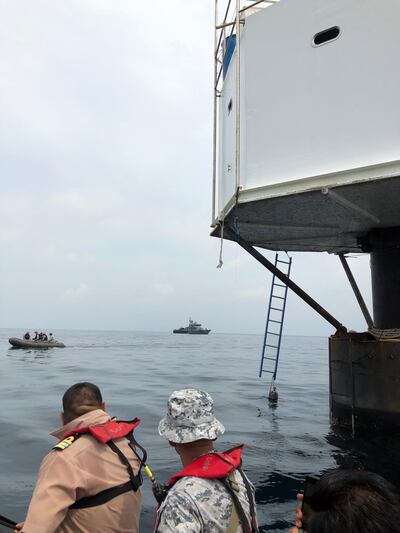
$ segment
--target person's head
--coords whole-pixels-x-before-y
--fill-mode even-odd
[[[97,386],[88,382],[81,382],[73,385],[65,392],[62,399],[63,409],[61,416],[62,423],[65,424],[91,411],[98,409],[105,410],[105,404],[103,401],[101,393]]]
[[[337,469],[324,474],[315,485],[307,502],[311,508],[304,525],[306,533],[390,533],[400,532],[400,499],[399,494],[394,486],[379,475],[364,471]]]
[[[225,432],[225,428],[217,419],[214,415],[213,400],[208,393],[197,389],[181,389],[183,390],[174,391],[168,399],[166,416],[160,421],[158,429],[160,435],[167,439],[180,455],[198,450],[199,451],[212,447],[212,442]]]

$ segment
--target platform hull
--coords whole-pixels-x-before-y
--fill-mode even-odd
[[[400,88],[400,71],[397,67],[400,38],[398,27],[400,4],[399,0],[308,0],[304,2],[286,1],[258,3],[257,11],[246,17],[239,33],[235,27],[236,44],[215,99],[215,172],[213,182],[213,236],[221,236],[221,221],[254,246],[279,251],[325,251],[339,253],[363,251],[362,239],[375,228],[400,227],[400,142],[400,106],[396,105]],[[320,31],[338,29],[338,36],[323,43],[314,41]],[[368,38],[372,27],[374,38]],[[258,9],[266,3],[269,7]]]
[[[400,342],[392,341],[379,341],[373,338],[368,334],[356,334],[350,333],[345,336],[330,336],[330,389],[331,421],[332,425],[351,429],[355,433],[363,433],[373,431],[379,431],[400,433]]]

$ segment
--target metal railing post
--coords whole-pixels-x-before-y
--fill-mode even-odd
[[[236,159],[235,163],[236,167],[236,192],[240,185],[240,39],[240,0],[236,0]]]
[[[218,201],[219,190],[217,181],[221,168],[217,168],[219,164],[219,151],[218,124],[220,108],[218,98],[221,94],[223,82],[224,60],[227,49],[230,45],[230,40],[236,34],[236,43],[235,47],[236,65],[235,96],[236,100],[235,113],[235,187],[237,192],[241,186],[241,28],[245,11],[258,6],[258,9],[277,3],[281,0],[254,0],[247,5],[241,0],[215,0],[214,57],[214,93],[213,144],[212,199],[212,217],[211,224],[213,228],[219,222]],[[224,10],[223,19],[219,21],[219,10],[222,6]],[[227,29],[231,28],[230,33]]]
[[[216,190],[217,168],[216,169],[217,161],[217,87],[218,53],[218,44],[217,46],[218,39],[217,35],[218,31],[217,29],[218,21],[218,0],[215,0],[215,18],[214,41],[214,75],[213,98],[213,114],[214,112],[213,121],[213,162],[212,185],[212,215],[211,226],[214,226],[216,222]]]

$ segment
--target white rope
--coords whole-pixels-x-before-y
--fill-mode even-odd
[[[400,341],[400,329],[380,329],[373,327],[368,329],[369,333],[373,336],[378,340],[387,341],[396,341],[396,340]]]
[[[224,225],[224,220],[222,221],[221,230],[220,247],[219,262],[216,268],[220,269],[223,265],[223,258],[222,260],[223,252],[223,243]]]

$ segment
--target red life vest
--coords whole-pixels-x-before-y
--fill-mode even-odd
[[[111,420],[103,424],[83,427],[72,430],[63,437],[63,440],[71,436],[74,436],[89,433],[98,441],[104,444],[110,441],[124,437],[131,433],[141,422],[140,418],[136,418],[130,422]]]
[[[167,486],[170,487],[180,478],[190,476],[202,478],[215,479],[225,478],[230,472],[241,466],[241,457],[244,446],[243,444],[223,452],[212,452],[204,455],[196,459],[189,465],[169,479]]]
[[[177,481],[181,478],[190,476],[209,479],[220,479],[230,494],[232,498],[237,511],[242,528],[245,533],[259,532],[255,512],[255,504],[248,480],[243,473],[240,468],[242,461],[241,457],[244,445],[242,444],[223,452],[212,452],[204,455],[198,458],[182,470],[170,478],[166,486],[167,493]],[[228,477],[231,472],[238,469],[245,485],[250,508],[250,522],[248,521],[243,508],[238,498],[229,484]],[[162,510],[162,506],[158,508],[154,529],[157,533]]]
[[[109,446],[112,451],[117,454],[121,462],[127,469],[130,480],[117,486],[106,489],[94,495],[81,498],[70,506],[71,509],[79,509],[101,505],[122,494],[129,491],[137,491],[142,483],[141,473],[142,463],[140,465],[138,473],[135,474],[129,461],[126,457],[113,441],[127,436],[133,451],[137,456],[133,445],[139,446],[134,439],[133,434],[134,429],[140,424],[141,420],[136,418],[130,422],[111,420],[103,424],[83,427],[74,429],[64,435],[63,440],[58,443],[54,448],[56,450],[63,450],[69,446],[79,438],[82,434],[90,434],[96,441]],[[144,449],[140,447],[144,453]]]

